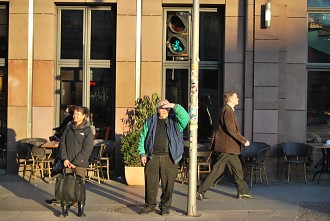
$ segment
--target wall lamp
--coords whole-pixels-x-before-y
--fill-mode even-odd
[[[271,3],[266,3],[265,6],[264,21],[265,22],[264,25],[265,28],[269,28],[271,25]]]

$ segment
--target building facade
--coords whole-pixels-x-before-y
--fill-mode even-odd
[[[66,105],[73,104],[90,107],[98,138],[116,139],[115,169],[120,171],[120,137],[126,130],[123,121],[128,111],[134,108],[136,98],[156,92],[165,98],[189,108],[190,85],[193,0],[33,0],[0,0],[0,36],[1,142],[5,149],[7,174],[18,172],[15,163],[16,141],[28,137],[40,137],[47,138],[53,134],[52,128],[60,124]],[[198,91],[201,111],[203,102],[207,102],[210,122],[216,122],[217,111],[223,104],[222,93],[228,90],[236,90],[240,98],[237,113],[242,132],[250,141],[261,141],[272,145],[268,167],[272,178],[277,176],[279,163],[278,144],[286,141],[305,142],[310,134],[319,132],[320,124],[323,132],[322,139],[327,139],[328,121],[329,99],[325,95],[329,89],[326,83],[329,73],[327,65],[329,50],[320,40],[320,36],[327,37],[330,10],[325,11],[330,5],[324,1],[290,0],[200,0],[199,85]],[[199,139],[208,139],[203,116],[200,111]],[[322,96],[315,104],[315,98]]]

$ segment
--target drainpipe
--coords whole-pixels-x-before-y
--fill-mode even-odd
[[[136,94],[136,99],[140,97],[141,89],[141,81],[140,83],[141,77],[141,29],[142,11],[142,0],[136,0],[136,69],[135,67],[136,75],[136,89],[135,96]]]
[[[33,70],[33,38],[34,40],[33,34],[34,14],[34,0],[29,0],[28,23],[28,74],[27,83],[28,81],[27,90],[27,132],[26,137],[28,138],[32,137],[32,90]]]

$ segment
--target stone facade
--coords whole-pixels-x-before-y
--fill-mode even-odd
[[[277,144],[287,141],[305,142],[306,137],[307,75],[306,71],[307,49],[307,0],[271,0],[272,15],[271,28],[262,28],[262,11],[265,1],[257,0],[200,0],[201,6],[225,4],[224,79],[223,90],[235,89],[241,97],[241,103],[237,109],[240,124],[245,136],[252,141],[261,141],[272,145],[271,159],[268,163],[271,176],[276,177],[276,166],[269,165],[279,165],[278,149]],[[33,115],[32,136],[48,138],[52,133],[52,129],[55,125],[55,83],[56,71],[57,6],[63,3],[72,2],[85,4],[97,4],[101,1],[91,0],[80,1],[64,0],[35,0],[34,13],[34,49],[33,76]],[[28,0],[0,0],[0,3],[9,1],[9,39],[8,64],[8,173],[15,171],[12,166],[15,161],[15,142],[20,139],[25,138],[27,133],[27,100],[28,44]],[[103,0],[102,4],[116,4],[117,10],[116,81],[115,130],[117,145],[116,152],[119,156],[119,146],[120,136],[124,130],[122,121],[128,109],[134,108],[134,104],[136,97],[135,49],[136,45],[136,0]],[[162,69],[163,7],[179,5],[192,7],[193,0],[144,0],[142,7],[141,66],[141,95],[150,95],[154,92],[163,93],[163,82]],[[154,32],[148,31],[151,26]]]

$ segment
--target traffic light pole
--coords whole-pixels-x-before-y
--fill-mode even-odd
[[[189,182],[188,195],[187,216],[197,216],[196,196],[197,182],[197,140],[198,118],[198,83],[199,61],[199,0],[193,0],[192,28],[192,46],[191,73],[190,100],[189,111],[191,120],[190,121],[190,134],[189,157]]]

